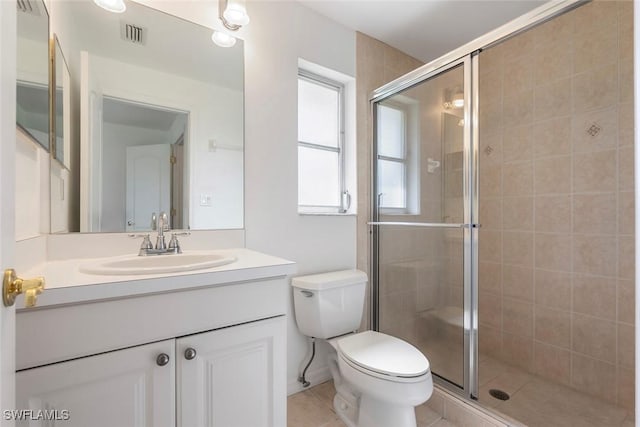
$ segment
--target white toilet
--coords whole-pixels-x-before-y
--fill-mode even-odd
[[[355,332],[360,325],[364,303],[367,275],[357,269],[297,277],[292,280],[296,320],[299,330],[307,336],[328,341],[336,351],[329,354],[329,365],[337,392],[334,398],[334,408],[347,427],[416,427],[415,407],[427,401],[433,390],[433,385],[429,362],[419,350],[403,340],[376,331]]]

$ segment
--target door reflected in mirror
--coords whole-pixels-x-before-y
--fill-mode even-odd
[[[152,106],[104,96],[103,101],[103,190],[104,198],[101,231],[120,231],[124,229],[129,232],[149,230],[152,217],[157,218],[160,212],[166,212],[173,229],[183,228],[183,218],[184,196],[182,190],[185,172],[184,161],[184,148],[188,141],[187,129],[189,117],[188,112],[166,109],[160,106]],[[124,211],[126,216],[120,215]]]
[[[80,123],[77,135],[72,131],[70,157],[78,157],[78,168],[72,173],[79,182],[76,200],[78,222],[69,229],[84,232],[150,231],[152,214],[167,213],[171,229],[231,229],[243,227],[243,141],[244,77],[243,42],[227,49],[216,46],[211,40],[212,30],[133,2],[127,2],[127,10],[121,14],[110,13],[90,2],[58,1],[54,3],[56,20],[52,24],[70,69],[72,98],[69,113],[73,123]]]

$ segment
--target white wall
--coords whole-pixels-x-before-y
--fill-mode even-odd
[[[355,77],[355,33],[293,1],[279,2],[256,2],[247,5],[252,22],[246,29],[245,50],[246,83],[245,90],[246,112],[245,120],[246,136],[245,166],[246,172],[246,235],[247,247],[297,261],[299,274],[354,268],[356,264],[356,216],[301,216],[297,214],[297,71],[298,57]],[[306,340],[297,331],[291,307],[288,325],[288,372],[289,392],[293,391],[301,363],[308,349]],[[321,351],[310,369],[311,379],[327,367],[323,357],[325,352]]]
[[[71,217],[71,184],[70,171],[63,166],[60,162],[52,159],[50,162],[50,188],[50,196],[48,199],[50,202],[50,227],[51,233],[66,233],[70,231]]]
[[[49,194],[49,176],[50,160],[49,153],[45,150],[25,132],[18,128],[16,132],[16,166],[15,197],[16,218],[15,227],[15,240],[22,240],[38,236],[40,234],[49,232],[49,212],[50,207]]]
[[[49,153],[28,135],[18,128],[16,134],[16,213],[15,236],[17,241],[37,236],[41,233],[49,233],[49,215],[50,211],[49,188]],[[18,52],[20,52],[20,62],[16,70],[18,79],[25,81],[48,84],[48,70],[47,57],[48,47],[44,38],[41,42],[19,37],[16,41]],[[48,128],[48,116],[40,115],[37,119],[37,129]],[[42,141],[48,141],[49,135],[35,129],[28,130]],[[30,112],[30,119],[34,118],[36,114]],[[47,36],[45,30],[43,37]]]
[[[17,78],[20,80],[48,85],[49,75],[48,58],[47,31],[42,34],[43,39],[38,41],[21,37],[17,38],[17,47],[19,54],[20,61],[17,70]]]

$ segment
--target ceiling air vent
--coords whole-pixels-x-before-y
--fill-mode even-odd
[[[128,23],[122,22],[121,25],[121,36],[123,40],[136,44],[141,45],[145,45],[146,41],[146,29],[142,27]]]
[[[40,11],[37,4],[35,2],[28,0],[17,0],[17,10],[21,12],[27,13],[33,15],[40,16]]]

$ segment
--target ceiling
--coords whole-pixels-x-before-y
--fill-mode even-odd
[[[349,28],[359,31],[386,43],[426,63],[500,26],[547,2],[545,1],[516,0],[336,0],[297,0],[316,11]]]
[[[166,132],[170,131],[174,123],[178,119],[183,120],[186,124],[186,119],[187,113],[158,108],[151,106],[104,97],[103,100],[103,119],[105,123],[120,124],[118,125],[132,126]]]
[[[244,82],[243,67],[243,42],[239,41],[233,48],[220,48],[211,41],[211,30],[207,28],[145,6],[135,2],[127,2],[127,10],[121,14],[107,12],[89,1],[66,0],[56,2],[56,16],[65,17],[70,26],[63,48],[65,56],[79,67],[79,51],[85,50],[100,56],[193,79],[236,90],[242,90]],[[122,24],[130,24],[143,28],[144,36],[142,46],[122,39]],[[61,31],[54,27],[53,32]]]

